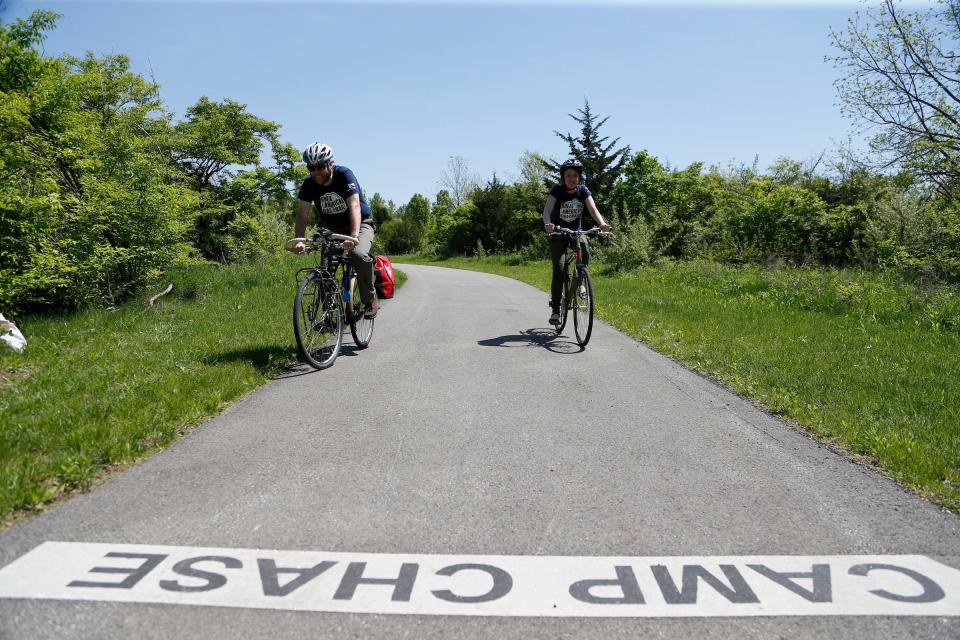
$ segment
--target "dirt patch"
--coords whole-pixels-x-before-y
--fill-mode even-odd
[[[26,379],[32,374],[36,367],[32,366],[25,366],[16,369],[8,368],[0,368],[0,388],[6,388],[14,386],[18,381]]]

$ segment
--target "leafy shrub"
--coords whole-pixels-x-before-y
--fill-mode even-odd
[[[593,244],[594,250],[598,258],[615,271],[630,271],[651,263],[653,254],[651,244],[652,235],[648,225],[639,216],[630,223],[618,225],[611,239]]]
[[[379,228],[376,235],[378,244],[383,251],[389,254],[399,254],[416,252],[420,249],[424,238],[422,227],[412,220],[405,218],[398,218],[386,221]]]

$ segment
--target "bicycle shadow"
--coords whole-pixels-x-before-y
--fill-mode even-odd
[[[478,345],[485,346],[510,348],[525,347],[540,347],[555,353],[568,354],[577,353],[584,350],[574,341],[564,336],[558,336],[553,329],[545,328],[534,328],[527,330],[521,330],[518,334],[506,335],[478,341]]]
[[[260,373],[273,380],[287,379],[318,372],[319,371],[301,360],[295,346],[287,345],[280,345],[276,344],[269,346],[234,350],[208,356],[204,361],[208,365],[224,362],[237,361],[248,362]],[[361,351],[355,345],[346,343],[342,345],[339,357],[354,357]]]
[[[272,380],[280,380],[297,377],[314,373],[319,373],[322,371],[315,368],[299,359],[299,356],[294,349],[294,357],[298,359],[284,368],[271,377]],[[345,357],[353,357],[358,355],[361,350],[353,344],[343,344],[338,355],[338,359]],[[335,367],[336,363],[332,366]]]
[[[296,348],[289,345],[274,344],[267,346],[233,350],[210,355],[204,359],[205,364],[210,365],[220,362],[242,361],[250,363],[259,373],[274,378],[286,371],[298,367]]]

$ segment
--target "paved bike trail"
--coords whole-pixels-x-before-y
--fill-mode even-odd
[[[923,555],[953,570],[960,569],[960,518],[902,489],[885,477],[831,452],[755,406],[599,322],[584,352],[567,336],[556,338],[546,327],[546,295],[524,284],[495,275],[404,264],[409,281],[382,309],[369,350],[347,350],[328,371],[291,370],[187,434],[180,442],[89,493],[0,533],[0,568],[48,541],[205,549],[200,555],[229,555],[231,549],[372,554],[447,554],[498,563],[505,556],[592,558],[670,558],[739,557]],[[323,612],[198,605],[191,593],[179,593],[180,604],[28,598],[0,598],[0,638],[355,637],[529,638],[588,637],[884,638],[960,636],[960,618],[953,615],[769,615],[622,617],[473,615],[468,606],[458,615]],[[69,546],[59,559],[33,572],[38,583],[69,562]],[[887,590],[916,597],[919,583],[907,579],[887,584]],[[592,593],[601,599],[624,594],[623,587],[595,584]],[[91,571],[84,579],[111,583],[131,575]],[[396,585],[358,587],[386,601]],[[726,604],[707,580],[700,580],[700,595]],[[649,605],[654,600],[648,575],[642,589]],[[582,579],[615,579],[612,569]],[[515,590],[532,588],[529,580],[514,579]]]

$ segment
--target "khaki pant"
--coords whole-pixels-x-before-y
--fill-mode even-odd
[[[351,252],[351,262],[354,266],[357,274],[358,288],[361,300],[365,305],[370,304],[375,296],[374,277],[373,269],[374,265],[373,257],[369,255],[375,233],[373,227],[366,223],[361,223],[358,235],[358,243]]]

